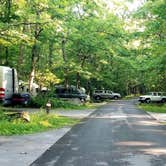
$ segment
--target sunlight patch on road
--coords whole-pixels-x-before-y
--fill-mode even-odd
[[[156,121],[139,121],[138,123],[145,126],[160,126],[161,124]]]
[[[60,158],[60,156],[57,156],[53,159],[55,160],[52,160],[46,163],[47,166],[51,166],[55,165]],[[37,164],[32,164],[32,166],[35,166]]]
[[[90,117],[90,118],[101,119],[125,119],[128,117],[125,115],[93,115],[91,116]]]
[[[108,163],[103,161],[104,162],[96,162],[96,166],[109,166],[109,164]]]
[[[156,145],[156,144],[152,142],[148,142],[134,141],[124,141],[126,142],[121,142],[115,143],[115,145],[126,146],[138,146],[136,147],[143,146],[151,146]]]
[[[116,106],[125,106],[127,104],[117,103],[111,103],[110,106],[113,106],[111,105]],[[117,101],[117,100],[116,99],[116,101]]]
[[[142,132],[146,133],[144,132],[148,133],[151,132],[156,134],[160,134],[160,137],[162,135],[166,135],[166,134],[163,130],[155,129],[143,128],[145,129],[137,129],[137,131]]]
[[[145,153],[145,154],[152,155],[166,155],[166,148],[149,148],[151,149],[147,148],[149,149],[142,149],[141,151]]]
[[[79,149],[79,147],[72,147],[71,150],[76,151],[80,150]]]
[[[126,119],[128,117],[125,115],[112,115],[111,118],[114,119]]]
[[[120,113],[112,113],[110,114],[105,114],[91,115],[90,118],[97,118],[101,119],[99,118],[103,119],[105,118],[114,119],[121,119],[134,118],[141,119],[146,117],[143,115],[131,115]],[[144,124],[146,124],[149,122],[146,121],[139,121],[145,123],[143,122],[148,122]]]
[[[144,115],[135,115],[127,114],[127,117],[130,118],[134,118],[141,119],[147,117]]]
[[[78,134],[71,134],[71,137],[78,137]]]

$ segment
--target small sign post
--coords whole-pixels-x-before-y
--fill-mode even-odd
[[[50,112],[51,107],[51,103],[49,99],[48,102],[46,104],[46,113],[49,114]]]

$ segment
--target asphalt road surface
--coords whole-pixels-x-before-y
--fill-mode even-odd
[[[166,127],[155,120],[145,112],[140,110],[136,108],[132,101],[115,101],[101,107],[88,117],[75,126],[63,137],[34,162],[30,166],[166,166]]]

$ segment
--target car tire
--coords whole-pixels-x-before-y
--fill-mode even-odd
[[[114,96],[114,99],[117,100],[118,98],[118,96]]]
[[[95,99],[96,100],[100,100],[102,98],[100,96],[96,96]]]
[[[82,98],[81,99],[80,97],[80,100],[83,104],[86,100]]]
[[[24,105],[28,105],[28,101],[26,101],[25,100]]]
[[[162,99],[161,102],[161,103],[165,103],[166,101],[166,99]]]
[[[147,99],[144,101],[148,104],[151,103],[151,99],[147,98],[149,99]]]

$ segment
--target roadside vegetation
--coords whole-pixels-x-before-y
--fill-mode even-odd
[[[141,104],[140,103],[139,108],[145,110],[146,111],[158,113],[166,113],[166,104]]]
[[[45,131],[47,130],[61,128],[65,126],[70,126],[75,124],[79,122],[79,120],[77,119],[60,116],[59,116],[55,114],[46,114],[45,110],[45,106],[48,100],[48,98],[51,102],[51,106],[52,104],[51,110],[54,109],[54,110],[58,109],[69,110],[84,110],[97,108],[98,104],[97,105],[93,103],[84,103],[76,104],[58,99],[45,97],[41,96],[36,97],[38,98],[33,98],[27,107],[39,108],[42,111],[38,112],[32,113],[29,114],[30,118],[30,122],[27,122],[19,117],[17,117],[17,112],[10,111],[9,112],[10,108],[6,108],[0,107],[0,135],[17,135],[30,134]],[[18,105],[14,107],[21,107],[23,106]],[[15,113],[16,113],[16,116],[10,116]]]
[[[72,101],[74,102],[64,100],[62,99],[58,99],[54,97],[44,96],[38,96],[33,98],[32,98],[27,106],[27,107],[34,108],[45,108],[45,106],[48,100],[51,102],[51,108],[54,109],[58,108],[69,109],[83,109],[94,108],[95,106],[91,103],[87,102],[83,102],[79,101],[79,98],[78,101]]]
[[[139,94],[129,94],[131,95],[127,95],[123,97],[124,100],[133,99],[137,98],[141,95]]]
[[[57,110],[55,109],[71,110],[80,110],[93,109],[97,107],[98,105],[94,104],[96,103],[88,102],[81,102],[77,101],[75,102],[67,101],[62,99],[48,98],[50,99],[46,98],[39,97],[37,98],[32,98],[32,100],[27,104],[29,105],[14,105],[13,104],[12,109],[14,108],[18,109],[16,108],[28,108],[45,109],[47,101],[49,100],[51,104],[51,109]],[[10,109],[12,107],[9,107],[9,111]]]
[[[9,116],[9,115],[7,112],[0,110],[0,135],[17,135],[30,134],[38,132],[42,132],[47,130],[61,128],[67,126],[71,126],[79,122],[79,120],[77,119],[59,116],[58,116],[55,114],[46,114],[45,112],[35,113],[30,114],[30,122],[27,122],[20,118],[14,117]]]

